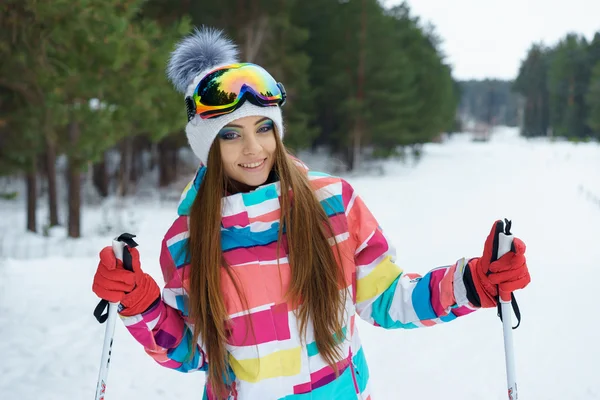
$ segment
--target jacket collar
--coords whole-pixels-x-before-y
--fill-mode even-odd
[[[249,207],[254,206],[269,200],[277,199],[280,194],[280,183],[278,179],[270,175],[268,182],[249,192],[232,194],[223,197],[223,216],[234,215],[245,211]],[[206,167],[202,164],[197,171],[193,180],[188,183],[181,196],[178,207],[178,216],[189,216],[191,208],[206,173]],[[310,170],[306,165],[296,158],[292,157],[297,167],[305,171]]]

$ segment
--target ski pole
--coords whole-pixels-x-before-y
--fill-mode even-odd
[[[94,311],[94,315],[100,324],[107,322],[105,330],[105,334],[95,398],[95,400],[105,400],[106,384],[111,354],[117,314],[119,303],[109,302],[105,300],[101,300]],[[112,247],[116,258],[122,261],[125,269],[129,271],[133,271],[131,254],[126,246],[132,247],[136,247],[137,243],[133,239],[134,235],[124,233],[112,241]],[[101,314],[108,307],[107,313]]]
[[[517,400],[518,396],[516,375],[514,349],[512,330],[514,329],[512,325],[512,311],[511,306],[514,300],[515,307],[517,305],[512,292],[502,292],[499,288],[499,315],[502,321],[503,329],[507,382],[508,400]],[[498,234],[498,243],[496,260],[505,254],[512,250],[513,237],[510,232],[511,222],[505,219],[506,223],[505,231]],[[517,316],[520,317],[520,312]]]

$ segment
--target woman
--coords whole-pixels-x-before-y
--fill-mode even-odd
[[[477,309],[497,306],[498,290],[509,292],[525,287],[530,280],[524,256],[525,244],[514,238],[513,250],[492,263],[494,244],[505,225],[497,220],[485,244],[482,258],[462,259],[449,266],[435,269],[424,276],[406,273],[394,264],[395,252],[371,213],[348,181],[311,170],[287,153],[282,141],[284,130],[280,108],[285,101],[285,89],[263,69],[253,64],[238,64],[236,47],[218,31],[203,29],[181,41],[171,56],[168,73],[176,88],[185,94],[188,116],[186,132],[191,148],[203,164],[182,196],[177,218],[164,237],[160,261],[165,282],[162,293],[155,281],[141,270],[138,251],[132,248],[134,272],[124,270],[109,247],[102,250],[92,290],[101,298],[121,303],[120,315],[129,331],[159,364],[184,372],[207,370],[206,399],[370,399],[369,373],[355,323],[355,314],[369,322],[387,329],[424,327],[454,320]]]

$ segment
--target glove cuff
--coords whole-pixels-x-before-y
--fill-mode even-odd
[[[467,298],[474,306],[482,308],[489,308],[494,307],[498,304],[495,295],[496,291],[494,286],[488,282],[485,276],[481,276],[481,272],[478,267],[479,258],[475,258],[470,260],[465,268],[463,278],[467,292]]]
[[[481,307],[481,303],[473,278],[471,271],[471,266],[470,262],[464,267],[463,281],[466,288],[467,298],[472,305],[476,307]]]

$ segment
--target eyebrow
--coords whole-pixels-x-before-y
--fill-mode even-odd
[[[257,125],[265,121],[271,119],[267,117],[263,117],[254,124]],[[232,127],[239,128],[243,128],[243,126],[235,124],[229,124],[225,126],[228,127]]]

